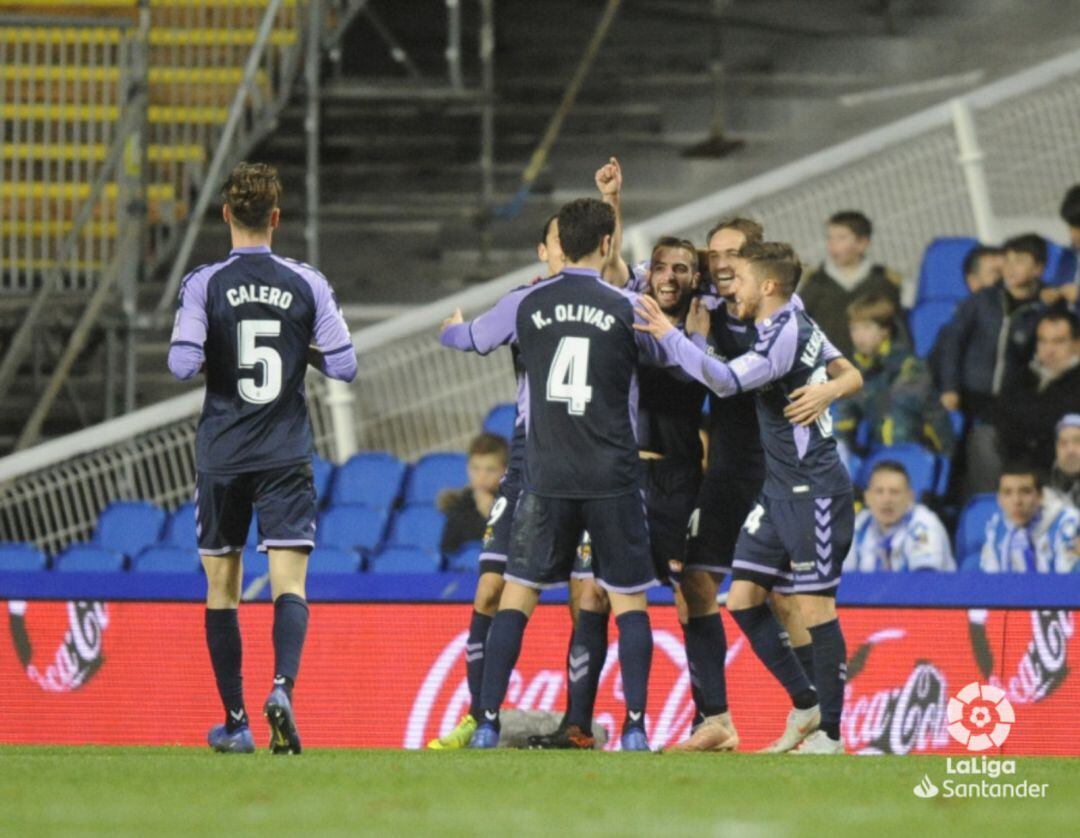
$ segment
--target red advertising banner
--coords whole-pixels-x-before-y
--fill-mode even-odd
[[[842,733],[849,752],[966,754],[969,750],[949,734],[948,701],[972,681],[1000,687],[1016,715],[1007,739],[987,755],[1080,754],[1080,729],[1072,722],[1080,702],[1080,677],[1073,671],[1080,649],[1074,630],[1076,611],[849,608],[840,610],[850,658]],[[208,728],[222,717],[204,639],[202,605],[191,604],[9,601],[7,626],[0,630],[0,689],[5,697],[0,741],[8,743],[202,745]],[[305,747],[419,747],[453,726],[468,707],[464,650],[470,606],[430,604],[312,604],[308,638],[294,702]],[[653,748],[671,745],[688,735],[694,715],[681,632],[671,606],[652,609],[655,649],[650,684],[648,730]],[[530,622],[521,659],[511,682],[506,706],[526,710],[561,710],[565,700],[565,657],[570,621],[565,607],[541,606]],[[745,750],[761,748],[780,733],[790,703],[725,613],[729,644],[727,672],[731,710]],[[241,607],[245,688],[249,711],[257,715],[272,678],[271,605],[253,604]],[[599,721],[615,733],[623,711],[615,622],[596,709]]]

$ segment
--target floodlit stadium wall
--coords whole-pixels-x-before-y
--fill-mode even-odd
[[[957,102],[942,104],[628,228],[624,239],[635,258],[647,257],[653,238],[674,233],[700,241],[710,224],[720,216],[738,211],[764,220],[770,237],[792,241],[808,263],[822,257],[822,221],[839,208],[859,207],[875,221],[874,256],[912,277],[927,243],[936,236],[977,234],[996,239],[994,211],[1014,217],[1053,218],[1064,187],[1075,180],[1080,150],[1080,50],[978,89]],[[314,382],[310,397],[319,452],[339,462],[357,449],[387,449],[408,460],[433,449],[463,449],[491,405],[514,398],[509,357],[478,358],[441,349],[434,337],[440,322],[455,306],[474,316],[512,287],[535,277],[535,265],[355,333],[361,369],[352,387]],[[0,539],[31,541],[50,551],[90,533],[99,511],[111,499],[144,498],[171,508],[189,495],[193,484],[192,441],[202,394],[194,393],[0,460]],[[971,114],[975,130],[960,149],[962,114]]]
[[[1016,717],[1005,741],[983,755],[1080,755],[1080,729],[1072,722],[1080,699],[1080,639],[1075,635],[1076,610],[986,610],[845,607],[840,610],[850,656],[842,733],[848,752],[868,754],[969,754],[948,732],[950,699],[971,682],[994,683],[1003,689]],[[206,650],[201,604],[85,601],[6,601],[8,631],[0,631],[0,687],[4,696],[3,743],[204,746],[207,728],[220,720],[221,711]],[[417,748],[453,727],[469,707],[464,650],[470,609],[468,604],[316,603],[311,606],[311,627],[293,702],[305,747],[364,747]],[[511,680],[505,709],[562,711],[565,701],[565,653],[570,620],[564,605],[541,605],[530,622],[521,658]],[[655,647],[646,724],[653,748],[669,746],[689,735],[694,713],[681,632],[672,606],[651,609]],[[727,676],[731,708],[744,752],[766,746],[781,729],[790,704],[725,612],[728,637]],[[241,609],[248,708],[257,707],[272,680],[271,605],[257,603]],[[623,709],[616,637],[612,636],[599,689],[596,718],[610,732],[617,732]]]

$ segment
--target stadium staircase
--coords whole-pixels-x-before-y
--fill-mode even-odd
[[[322,62],[320,262],[346,305],[386,304],[403,308],[529,262],[542,220],[567,198],[590,190],[593,171],[607,153],[618,153],[627,172],[626,213],[631,222],[733,183],[969,87],[975,77],[846,106],[842,96],[982,66],[953,47],[960,32],[990,45],[993,32],[1045,32],[1053,4],[1039,0],[1019,11],[1006,2],[939,2],[873,4],[853,0],[732,2],[724,40],[726,131],[747,143],[742,152],[723,159],[686,159],[680,154],[706,137],[712,103],[710,2],[625,0],[527,201],[493,219],[481,200],[478,3],[461,1],[464,91],[445,93],[447,12],[443,0],[372,0],[353,4],[379,15],[359,15]],[[71,225],[108,148],[120,98],[116,61],[90,59],[94,45],[114,37],[107,28],[76,26],[78,19],[110,17],[138,23],[135,0],[0,0],[0,13],[49,21],[60,59],[47,63],[26,44],[26,24],[0,26],[0,126],[0,230],[3,251],[0,302],[0,342],[5,352],[61,236]],[[147,257],[139,281],[138,311],[150,311],[163,296],[163,276],[193,207],[267,0],[150,0]],[[502,0],[496,4],[494,206],[510,208],[522,176],[600,18],[602,2]],[[37,351],[28,357],[0,405],[0,452],[13,444],[106,263],[123,220],[123,185],[106,185],[61,289],[49,302],[47,326],[36,330]],[[282,109],[250,156],[279,163],[285,183],[284,218],[274,245],[281,252],[304,257],[305,103],[297,70],[280,56],[295,55],[302,0],[286,0],[271,42],[278,63],[267,62],[255,85],[267,91],[288,81]],[[42,431],[51,438],[95,422],[120,408],[122,302],[115,294],[90,336]],[[134,358],[140,407],[183,390],[166,372],[167,325],[142,332]],[[215,201],[210,202],[188,265],[219,259],[228,243]],[[989,72],[1002,73],[1055,49],[1045,36],[1035,49],[1009,51],[1011,66],[997,59]]]

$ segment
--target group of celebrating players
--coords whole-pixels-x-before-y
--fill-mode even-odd
[[[500,711],[528,622],[543,589],[570,583],[574,627],[567,658],[567,713],[555,733],[530,738],[537,748],[593,748],[592,711],[607,651],[609,612],[615,616],[626,710],[620,743],[623,750],[649,750],[645,722],[653,643],[645,591],[661,582],[674,587],[699,722],[680,750],[735,751],[740,742],[728,707],[725,678],[726,636],[716,600],[720,580],[733,575],[726,606],[764,665],[789,693],[793,707],[771,752],[839,754],[846,653],[834,601],[853,528],[852,486],[832,440],[829,404],[860,389],[861,376],[806,314],[795,292],[802,270],[790,245],[765,241],[761,224],[743,217],[721,221],[707,234],[707,284],[693,242],[667,236],[657,242],[648,263],[631,269],[619,256],[621,169],[614,157],[595,174],[601,197],[572,200],[546,223],[538,249],[549,275],[504,296],[493,308],[467,323],[458,310],[442,326],[443,345],[482,354],[510,345],[518,381],[518,408],[509,467],[488,521],[466,651],[471,709],[456,728],[428,746],[440,749],[498,746]],[[274,754],[302,751],[291,702],[307,628],[306,568],[315,533],[316,501],[310,464],[313,446],[303,384],[308,363],[334,379],[353,380],[357,360],[346,324],[326,278],[312,267],[273,254],[270,244],[280,218],[280,182],[270,166],[244,163],[235,168],[222,192],[233,248],[227,260],[193,270],[182,283],[169,357],[171,371],[183,380],[205,372],[206,398],[196,440],[198,544],[208,582],[205,634],[226,722],[210,729],[207,742],[216,751],[250,753],[255,748],[243,696],[239,621],[241,557],[253,510],[258,513],[259,549],[268,552],[274,611],[275,680],[265,706]],[[710,399],[706,455],[699,432],[704,399]]]
[[[615,614],[626,711],[620,739],[622,750],[649,750],[644,721],[653,644],[644,591],[661,582],[674,587],[697,713],[695,731],[677,750],[734,751],[740,742],[728,707],[724,669],[727,644],[716,598],[722,575],[733,575],[726,606],[760,659],[787,691],[793,705],[782,734],[768,752],[843,753],[839,732],[847,653],[835,609],[835,596],[853,528],[852,486],[832,438],[829,404],[860,389],[861,376],[806,314],[795,292],[802,269],[790,245],[765,241],[762,225],[745,217],[722,220],[707,235],[708,286],[702,282],[698,250],[691,241],[665,236],[655,244],[649,262],[630,270],[619,254],[621,169],[614,157],[595,174],[601,198],[572,200],[547,222],[537,250],[550,275],[506,294],[493,308],[468,323],[458,310],[442,324],[443,346],[486,354],[505,344],[512,348],[518,387],[517,415],[508,471],[489,519],[466,651],[471,708],[454,730],[428,744],[433,749],[498,746],[500,711],[526,628],[542,589],[569,584],[574,627],[567,658],[567,710],[556,732],[529,738],[536,748],[593,748],[592,711],[607,651],[608,612]],[[707,468],[699,431],[705,397],[710,398]]]

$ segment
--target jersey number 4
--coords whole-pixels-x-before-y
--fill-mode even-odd
[[[277,337],[281,331],[281,322],[276,320],[245,320],[238,323],[238,365],[241,370],[256,370],[254,377],[243,377],[238,379],[238,392],[242,399],[252,404],[264,404],[274,401],[282,390],[282,360],[278,351],[271,347],[257,344],[257,337]],[[260,377],[262,384],[256,383]]]
[[[592,387],[587,384],[588,365],[590,342],[588,338],[576,337],[563,337],[560,341],[550,367],[547,383],[547,401],[552,402],[566,402],[569,415],[584,415],[587,405],[592,399]]]

